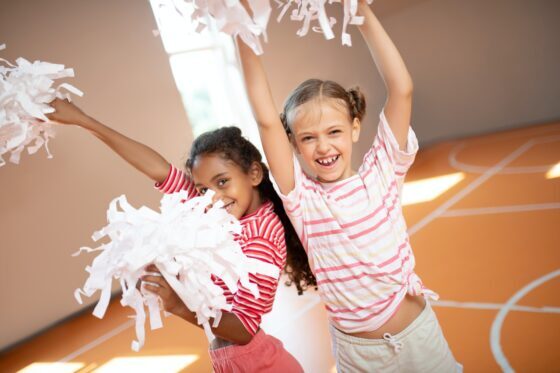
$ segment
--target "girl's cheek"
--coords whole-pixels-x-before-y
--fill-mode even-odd
[[[308,143],[309,144],[302,144],[300,147],[301,151],[302,149],[302,154],[311,155],[313,154],[313,147],[312,145]]]

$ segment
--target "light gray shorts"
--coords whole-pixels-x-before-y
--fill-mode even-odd
[[[383,339],[364,339],[345,334],[331,325],[330,329],[333,351],[337,364],[337,373],[374,372],[421,372],[440,373],[462,372],[462,366],[457,363],[444,337],[436,316],[428,302],[426,302],[425,308],[417,318],[402,331],[395,335],[385,334]]]

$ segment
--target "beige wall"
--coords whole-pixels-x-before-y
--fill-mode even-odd
[[[415,81],[414,126],[423,143],[560,118],[560,75],[557,67],[560,60],[560,2],[556,0],[499,0],[489,1],[441,0],[377,0],[374,7],[405,58]],[[158,194],[151,189],[151,183],[112,154],[92,136],[76,128],[60,128],[51,146],[55,158],[48,161],[43,153],[23,159],[21,165],[0,168],[0,246],[1,283],[0,350],[82,308],[73,300],[72,291],[85,280],[84,267],[93,256],[71,258],[70,254],[82,245],[91,245],[90,234],[105,224],[106,205],[113,198],[124,193],[134,205],[146,204],[157,207]],[[178,163],[183,159],[191,140],[190,130],[159,38],[153,38],[151,31],[156,27],[148,2],[137,0],[49,0],[4,1],[0,2],[0,44],[6,42],[9,48],[0,55],[10,61],[19,56],[62,63],[75,68],[77,76],[72,82],[87,94],[77,102],[89,113],[129,135],[156,148],[171,161]],[[279,25],[271,22],[264,59],[278,105],[294,86],[308,77],[330,78],[346,85],[360,84],[368,97],[369,113],[356,159],[361,157],[375,130],[376,118],[385,98],[382,86],[359,34],[353,31],[354,48],[342,48],[338,39],[326,43],[320,34],[299,38],[294,35],[297,25],[286,21]]]
[[[90,235],[105,224],[106,207],[111,199],[124,193],[134,205],[147,204],[156,208],[159,196],[149,181],[110,152],[94,137],[77,128],[60,128],[50,146],[55,158],[48,160],[43,152],[30,157],[24,156],[19,166],[10,165],[0,168],[1,283],[0,348],[19,340],[82,308],[74,299],[72,293],[86,279],[84,267],[92,261],[92,255],[73,258],[69,255],[81,246],[93,244]],[[159,150],[169,159],[177,163],[182,160],[191,141],[191,135],[180,97],[176,89],[160,39],[153,36],[152,30],[157,28],[148,1],[124,0],[87,1],[83,0],[3,1],[0,10],[0,40],[8,45],[2,56],[13,61],[17,56],[62,63],[75,69],[76,77],[70,82],[85,92],[85,96],[77,101],[85,110],[111,126]]]

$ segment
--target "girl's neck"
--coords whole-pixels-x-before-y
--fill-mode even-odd
[[[248,208],[245,212],[242,217],[243,218],[248,215],[250,215],[254,213],[262,206],[264,202],[261,197],[259,192],[258,189],[254,189],[250,204]]]

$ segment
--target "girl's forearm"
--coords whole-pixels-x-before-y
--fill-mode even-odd
[[[260,58],[241,40],[237,39],[237,44],[242,64],[243,71],[250,102],[257,122],[261,126],[266,127],[281,124],[279,121],[278,112],[274,103],[265,71]]]
[[[359,10],[358,14],[365,17],[364,23],[359,28],[367,44],[373,58],[382,77],[389,95],[395,94],[402,95],[411,95],[413,90],[413,84],[412,79],[401,56],[396,47],[386,32],[383,27],[366,2],[362,0],[359,4]]]
[[[160,154],[151,148],[128,137],[118,132],[88,116],[84,116],[77,125],[89,131],[103,142],[128,163],[151,179],[157,182],[163,182],[167,175],[170,165]]]
[[[238,49],[240,54],[246,85],[254,115],[257,122],[260,136],[265,153],[266,159],[268,160],[271,172],[275,179],[281,191],[286,194],[294,188],[294,181],[293,170],[291,162],[292,158],[292,149],[288,138],[286,134],[278,112],[274,103],[264,68],[260,59],[243,41],[238,40]]]
[[[246,329],[237,316],[231,313],[223,311],[221,320],[218,326],[212,329],[213,333],[217,336],[221,338],[237,344],[243,345],[249,343],[252,338],[251,334]],[[186,306],[174,314],[178,316],[190,323],[202,329],[202,326],[198,324],[195,313],[190,311]]]

